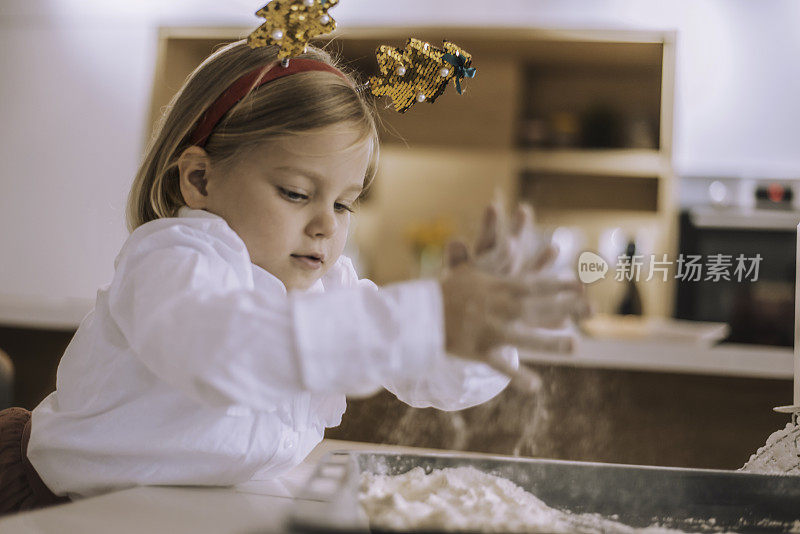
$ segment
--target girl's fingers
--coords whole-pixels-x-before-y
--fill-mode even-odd
[[[530,268],[525,266],[532,261],[531,257],[536,249],[537,240],[536,233],[533,223],[533,208],[527,204],[520,204],[514,214],[509,231],[504,231],[503,215],[497,203],[493,203],[486,209],[481,230],[475,246],[476,259],[480,268],[497,275],[516,275]],[[538,264],[549,262],[555,258],[546,257],[542,258],[537,255]]]
[[[585,290],[583,284],[571,276],[560,275],[544,275],[536,273],[532,274],[514,277],[497,279],[496,284],[496,292],[506,292],[518,298],[555,296],[560,293],[568,293],[583,294]]]
[[[516,297],[507,293],[498,292],[487,298],[484,310],[487,315],[507,324],[518,320],[531,327],[539,327],[552,328],[560,326],[569,318],[580,320],[590,316],[590,308],[585,298],[581,293],[573,292],[562,292],[555,295],[546,297],[536,296],[525,298]]]
[[[547,329],[529,327],[521,323],[517,322],[507,327],[506,335],[508,340],[513,342],[514,346],[527,348],[527,350],[558,353],[564,354],[573,352],[575,340],[573,336],[557,333]]]
[[[570,317],[581,319],[589,316],[590,310],[588,303],[582,294],[568,293],[561,293],[552,297],[527,299],[523,302],[521,320],[531,326],[539,326],[548,327],[561,324]]]
[[[495,292],[486,299],[483,311],[498,332],[492,339],[504,336],[505,329],[510,328],[512,324],[518,323],[530,328],[558,328],[564,326],[568,319],[580,320],[589,316],[591,312],[590,307],[583,294],[578,292],[561,292],[552,296],[544,297],[536,296],[525,298],[520,298],[510,294],[501,292]]]
[[[491,249],[496,245],[498,238],[498,213],[497,208],[493,205],[488,205],[484,213],[483,222],[475,247],[475,254],[480,255]]]
[[[569,336],[547,331],[540,328],[534,328],[518,322],[510,324],[499,324],[495,322],[493,326],[495,330],[494,335],[495,342],[493,346],[511,345],[521,350],[536,352],[545,352],[568,353],[574,349],[574,340]]]
[[[538,254],[531,258],[523,267],[523,272],[529,272],[527,271],[538,272],[542,271],[554,263],[558,255],[558,248],[554,245],[551,244],[546,247]]]
[[[539,297],[550,297],[562,294],[584,295],[585,291],[584,285],[579,281],[570,276],[552,277],[540,277],[531,277],[529,283],[533,294]]]
[[[526,203],[519,204],[514,216],[512,226],[512,234],[515,236],[519,236],[523,235],[523,232],[527,232],[533,229],[533,210],[531,206]]]
[[[504,276],[514,275],[518,273],[520,266],[520,259],[519,251],[515,250],[513,241],[505,240],[496,246],[497,256],[498,261],[496,267],[495,273]]]
[[[538,282],[536,288],[526,287],[527,293],[523,295],[507,287],[498,287],[486,299],[486,313],[506,320],[523,319],[529,322],[538,322],[543,325],[550,325],[571,316],[582,317],[588,313],[588,308],[582,288],[578,282],[571,280],[543,280]]]
[[[514,331],[518,331],[526,334],[527,347],[532,350],[536,350],[544,352],[556,352],[560,354],[568,354],[575,350],[575,340],[574,336],[554,333],[550,330],[539,328],[530,328],[522,324],[514,325]]]
[[[513,321],[524,315],[525,309],[524,300],[507,293],[501,292],[497,292],[487,299],[487,313],[492,317],[505,321]]]
[[[466,244],[460,240],[453,240],[448,242],[445,249],[445,266],[449,268],[453,268],[465,262],[469,261],[469,253]]]
[[[476,257],[476,265],[477,267],[496,276],[506,276],[512,273],[515,261],[511,244],[507,239],[493,244],[491,249],[485,250]]]
[[[486,363],[499,372],[505,375],[511,379],[510,385],[515,388],[523,392],[534,393],[540,390],[542,383],[539,375],[521,363],[517,369],[510,364],[496,351],[492,351],[486,361]]]
[[[511,227],[511,234],[504,240],[507,249],[506,254],[509,259],[509,267],[504,274],[516,275],[524,271],[525,264],[528,262],[536,247],[536,233],[533,224],[533,210],[528,204],[520,204],[515,212]]]

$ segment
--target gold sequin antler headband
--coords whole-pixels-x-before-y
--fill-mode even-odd
[[[463,93],[461,83],[464,78],[473,78],[477,70],[471,66],[472,56],[453,43],[443,40],[443,48],[437,48],[426,42],[411,37],[403,49],[383,45],[379,47],[376,54],[381,75],[369,78],[370,91],[377,96],[390,96],[397,111],[403,113],[419,102],[433,103],[445,90],[448,83],[453,79],[459,94]]]
[[[472,56],[453,43],[445,40],[441,49],[415,38],[410,38],[403,49],[382,45],[376,51],[380,74],[369,79],[365,86],[376,96],[390,96],[398,113],[404,113],[418,102],[434,102],[445,90],[450,80],[454,81],[459,95],[463,93],[462,80],[475,77],[476,69],[471,66]],[[288,67],[290,59],[305,52],[309,43],[313,38],[333,32],[337,25],[328,13],[329,9],[336,6],[339,0],[274,0],[255,13],[266,21],[248,37],[248,43],[251,48],[277,44],[280,48],[278,55],[284,68]]]
[[[305,58],[296,58],[289,64],[289,58],[302,54],[306,49],[309,40],[313,37],[335,30],[335,23],[326,11],[337,4],[339,0],[273,0],[256,13],[267,20],[248,37],[248,45],[253,48],[275,44],[280,46],[278,56],[281,61],[280,66],[276,64],[258,67],[244,74],[229,86],[205,111],[200,117],[189,138],[192,144],[203,148],[216,127],[227,113],[251,91],[274,80],[301,72],[316,71],[327,71],[339,76],[349,83],[347,76],[338,69],[324,62]]]
[[[328,13],[329,9],[336,6],[339,0],[273,0],[258,11],[255,15],[265,19],[264,23],[248,36],[248,44],[252,49],[273,44],[280,46],[279,57],[284,67],[288,66],[290,58],[304,53],[310,40],[316,37],[333,32],[336,27],[335,21]]]

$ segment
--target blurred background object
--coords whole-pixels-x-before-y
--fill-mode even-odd
[[[6,353],[0,350],[0,410],[8,408],[12,406],[14,378],[14,367],[12,362]]]
[[[620,315],[634,315],[638,316],[643,315],[643,311],[641,297],[638,288],[638,276],[633,275],[639,271],[635,266],[636,250],[636,245],[635,241],[629,241],[626,247],[625,253],[622,257],[626,260],[626,264],[622,274],[623,281],[625,288],[623,295],[617,307],[616,312]]]
[[[679,207],[679,254],[708,256],[721,254],[731,263],[730,276],[726,279],[703,279],[690,283],[682,283],[677,286],[675,316],[686,320],[726,322],[731,326],[728,342],[793,347],[795,320],[794,307],[796,263],[795,259],[797,226],[800,221],[800,208],[797,204],[797,181],[786,179],[740,178],[698,175],[682,177]],[[744,269],[738,274],[735,268],[741,255]]]
[[[408,225],[406,232],[406,239],[410,243],[418,265],[415,276],[423,278],[438,276],[442,270],[444,247],[453,234],[453,224],[448,218],[441,218],[417,222]]]

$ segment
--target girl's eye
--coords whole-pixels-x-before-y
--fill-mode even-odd
[[[308,195],[289,190],[282,187],[278,187],[280,194],[290,201],[294,202],[298,202],[309,199]],[[348,211],[352,213],[354,211],[351,207],[341,203],[334,203],[334,209],[338,212],[342,212]]]
[[[285,189],[286,188],[279,187],[278,189],[283,196],[292,201],[306,200],[308,196],[304,194],[299,193]]]
[[[334,206],[336,211],[338,211],[342,212],[347,211],[353,213],[354,211],[352,208],[344,204],[339,203],[335,203]]]

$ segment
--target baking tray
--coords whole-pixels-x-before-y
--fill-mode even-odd
[[[594,514],[633,527],[646,527],[654,524],[687,532],[800,532],[800,477],[756,474],[733,471],[626,465],[464,454],[395,454],[376,452],[334,451],[323,457],[288,514],[285,526],[292,532],[370,532],[368,521],[357,500],[361,473],[396,475],[404,473],[419,465],[427,472],[448,467],[471,466],[487,473],[507,478],[554,508],[578,514]]]

